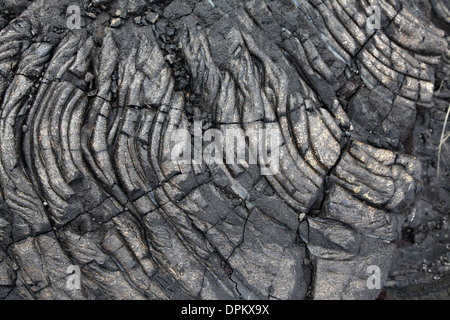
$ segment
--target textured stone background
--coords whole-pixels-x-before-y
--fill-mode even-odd
[[[449,72],[449,64],[450,52],[448,51],[436,73],[436,91],[432,108],[419,108],[414,136],[415,148],[415,153],[421,160],[423,170],[422,174],[423,190],[415,211],[403,228],[403,235],[390,272],[387,292],[397,299],[450,299],[450,293],[450,150],[448,141],[442,148],[440,174],[438,178],[437,173],[438,147],[450,101]],[[440,15],[435,8],[430,10],[431,20],[449,35],[449,25]],[[442,5],[448,5],[448,1],[442,1]],[[445,132],[450,131],[450,126],[447,125]],[[430,6],[424,6],[428,12]]]
[[[385,285],[381,298],[448,298],[449,173],[448,146],[443,149],[440,177],[436,176],[437,147],[450,94],[447,46],[448,1],[383,0],[382,28],[375,33],[365,28],[368,6],[376,1],[271,1],[203,1],[185,0],[163,1],[0,1],[0,89],[1,93],[0,168],[0,297],[11,299],[115,299],[238,298],[297,299],[375,299],[380,291],[366,289],[366,266],[379,264]],[[273,177],[262,177],[258,166],[201,166],[193,169],[174,165],[170,160],[169,133],[199,119],[204,120],[203,130],[213,127],[223,130],[237,126],[254,129],[277,123],[283,131],[281,172]],[[74,2],[84,9],[82,30],[67,32],[65,9]],[[65,269],[73,263],[82,269],[82,290],[67,292]],[[441,30],[430,24],[431,19]]]

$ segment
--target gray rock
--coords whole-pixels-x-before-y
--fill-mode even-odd
[[[0,187],[0,298],[32,299],[376,299],[382,289],[370,286],[370,270],[379,269],[379,282],[384,285],[407,216],[413,212],[422,182],[420,163],[409,144],[416,119],[416,106],[432,105],[436,66],[448,46],[444,32],[429,24],[427,16],[418,11],[414,1],[384,1],[379,31],[366,28],[368,4],[354,1],[314,2],[214,0],[214,7],[207,1],[173,1],[152,2],[144,18],[153,25],[139,26],[129,20],[146,11],[145,1],[108,1],[109,12],[104,1],[95,2],[96,19],[87,19],[80,30],[64,31],[67,16],[48,14],[49,5],[57,12],[66,12],[65,4],[52,0],[28,3],[0,32]],[[242,163],[234,163],[233,148],[212,149],[225,134],[244,131],[249,135],[236,136],[246,156]],[[71,290],[67,283],[68,269],[79,267],[81,290]],[[183,128],[192,133],[180,153],[172,134]],[[174,156],[187,155],[186,162],[175,162]],[[254,148],[252,137],[258,138],[259,148]],[[193,163],[198,157],[203,150],[203,161]],[[73,1],[82,8],[84,1]]]
[[[149,12],[145,14],[145,19],[150,23],[154,24],[158,20],[159,16],[157,13],[153,12]]]
[[[120,18],[113,18],[111,21],[110,27],[116,28],[121,26],[123,23],[122,19]]]

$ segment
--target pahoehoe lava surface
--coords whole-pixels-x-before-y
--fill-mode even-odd
[[[0,299],[375,299],[380,291],[367,288],[367,266],[378,265],[385,281],[402,225],[415,204],[421,185],[421,169],[411,143],[418,106],[429,107],[433,96],[435,69],[447,47],[447,38],[419,9],[422,0],[249,0],[169,0],[15,1],[1,1],[0,50]],[[281,131],[280,166],[277,175],[261,175],[261,165],[204,164],[182,165],[171,162],[171,134],[180,127],[195,130],[259,129],[271,126]],[[67,290],[67,268],[73,264],[81,269],[81,290]],[[82,12],[81,29],[67,29],[67,7],[77,5]],[[373,3],[381,8],[381,29],[372,30],[365,25]],[[193,128],[201,119],[203,128]]]

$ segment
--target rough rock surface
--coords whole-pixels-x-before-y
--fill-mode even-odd
[[[381,290],[367,288],[367,267],[377,265],[385,282],[395,249],[402,234],[402,225],[415,206],[421,186],[421,165],[413,154],[413,137],[417,108],[432,106],[436,67],[447,47],[445,33],[431,24],[430,17],[418,9],[425,1],[401,0],[360,1],[354,0],[221,0],[203,1],[193,0],[151,1],[137,0],[37,1],[2,1],[0,51],[0,298],[11,299],[340,299],[375,299]],[[171,134],[178,128],[188,128],[194,132],[214,128],[223,131],[237,127],[245,129],[279,128],[282,138],[279,173],[272,175],[261,175],[261,164],[207,164],[179,165],[173,162]],[[80,30],[67,30],[67,7],[78,4],[82,14]],[[67,290],[66,281],[70,264],[81,267],[81,290]],[[366,26],[372,3],[381,6],[381,29],[372,30]],[[194,121],[203,121],[203,128],[194,128]]]
[[[447,134],[450,128],[449,124],[444,125],[445,118],[450,106],[450,87],[449,83],[450,69],[450,50],[446,49],[441,63],[437,68],[434,101],[432,108],[419,107],[414,135],[415,143],[415,153],[422,164],[422,177],[423,187],[416,207],[403,227],[402,237],[395,254],[387,283],[386,293],[391,297],[397,299],[450,299],[450,169],[450,157],[449,140],[441,146],[441,157],[438,156],[442,133]],[[433,8],[429,13],[434,24],[446,32],[447,38],[450,33],[450,20],[449,1],[431,1]],[[440,169],[438,175],[438,162],[440,162]]]

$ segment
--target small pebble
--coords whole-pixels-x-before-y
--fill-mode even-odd
[[[97,17],[95,13],[89,12],[86,13],[87,17],[88,17],[92,19],[95,19]]]
[[[174,62],[175,56],[171,54],[167,55],[166,54],[165,59],[171,64],[175,63]]]
[[[173,36],[175,32],[175,29],[172,27],[167,27],[166,30],[166,34],[169,36]]]
[[[121,18],[115,18],[111,20],[111,22],[110,26],[114,28],[115,27],[120,27],[122,25],[122,21]]]
[[[181,90],[187,87],[189,83],[184,79],[181,79],[179,85],[179,90]]]
[[[138,16],[137,16],[133,18],[134,23],[138,25],[141,25],[142,23],[142,17]]]
[[[84,81],[87,83],[91,82],[94,78],[94,75],[92,73],[88,72],[87,72],[84,78]]]
[[[129,3],[127,10],[128,13],[136,13],[138,9],[138,8],[135,4],[131,4]]]
[[[148,22],[153,24],[158,20],[159,16],[157,13],[150,12],[152,13],[146,13],[145,18]]]

